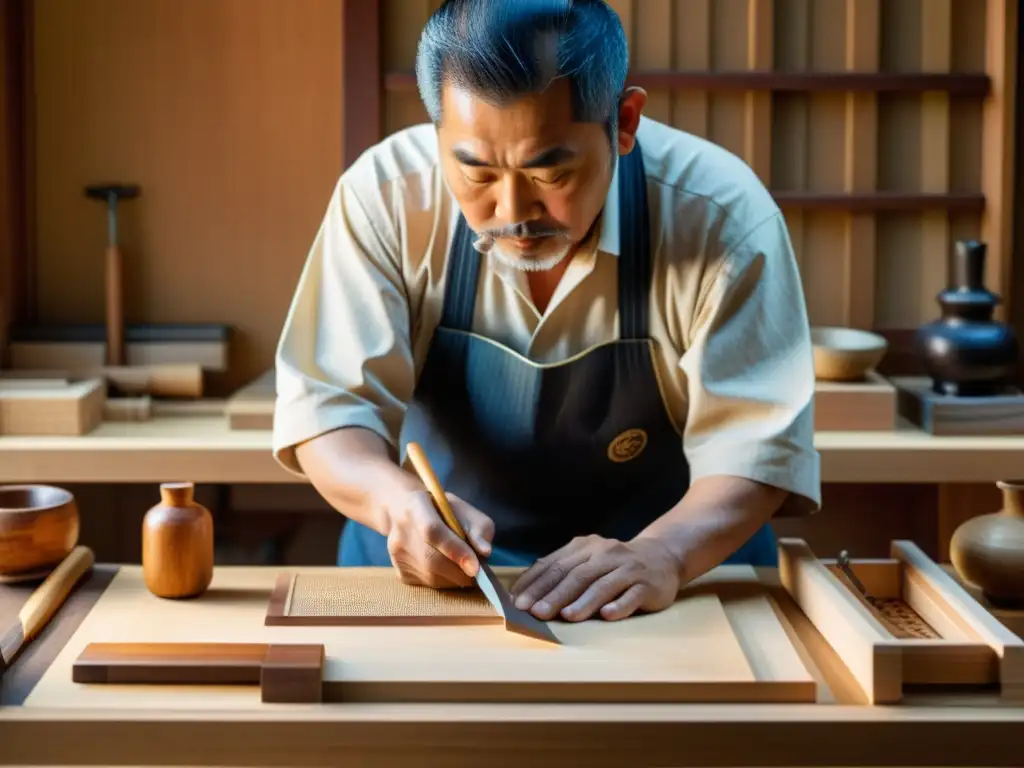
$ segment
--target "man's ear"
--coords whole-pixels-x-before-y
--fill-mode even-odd
[[[619,154],[625,155],[632,151],[635,141],[635,135],[638,129],[642,111],[647,101],[647,94],[645,90],[634,86],[626,89],[620,99],[618,117],[618,130],[617,137]]]

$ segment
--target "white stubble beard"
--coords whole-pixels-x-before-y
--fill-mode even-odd
[[[488,236],[481,236],[474,243],[474,247],[481,253],[492,257],[498,262],[518,271],[529,272],[540,272],[552,269],[564,260],[572,248],[572,243],[568,242],[555,253],[539,258],[535,258],[506,250],[494,239]]]

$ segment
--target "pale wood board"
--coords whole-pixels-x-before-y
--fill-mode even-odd
[[[229,397],[226,405],[225,412],[231,430],[272,430],[276,395],[275,369],[270,369]]]
[[[897,391],[894,385],[875,371],[869,371],[862,382],[842,382],[816,381],[814,400],[814,423],[816,431],[894,431],[897,426]]]
[[[72,663],[89,642],[243,642],[324,643],[326,652],[324,700],[333,701],[749,701],[814,702],[818,687],[789,638],[752,568],[722,568],[693,586],[692,594],[668,610],[619,622],[558,623],[554,628],[563,645],[555,646],[510,633],[500,626],[336,627],[264,627],[263,619],[276,571],[249,567],[219,567],[209,593],[193,601],[164,601],[146,592],[139,568],[123,568],[25,702],[25,708],[229,709],[261,707],[257,690],[226,687],[83,685],[71,682]],[[304,568],[304,573],[327,573],[336,569]]]
[[[125,366],[141,366],[167,364],[198,364],[206,371],[219,372],[228,370],[228,343],[220,341],[172,342],[126,342],[125,347]],[[34,369],[95,368],[105,364],[106,344],[101,342],[12,342],[9,346],[10,365],[11,369]]]
[[[193,408],[191,403],[180,408],[154,403],[154,418],[144,423],[103,423],[87,435],[76,437],[44,436],[0,436],[0,462],[7,482],[88,482],[92,483],[163,482],[170,478],[187,477],[198,483],[289,483],[305,482],[276,463],[272,453],[271,430],[231,430],[223,415],[199,415],[182,413]],[[1019,474],[1024,446],[1024,436],[930,436],[902,421],[893,432],[837,431],[816,432],[815,445],[821,456],[822,481],[828,483],[990,483]]]
[[[39,380],[0,379],[0,435],[63,437],[79,437],[92,431],[102,421],[107,392],[105,381],[98,378],[71,381],[57,380],[50,382]]]

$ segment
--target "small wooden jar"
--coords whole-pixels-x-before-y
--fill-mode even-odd
[[[194,501],[194,484],[189,482],[160,484],[161,502],[150,509],[144,517],[142,536],[142,562],[144,578],[147,588],[155,595],[165,598],[186,598],[198,596],[208,588],[213,576],[214,554],[213,520],[210,511]]]

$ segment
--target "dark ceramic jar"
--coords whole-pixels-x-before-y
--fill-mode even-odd
[[[975,241],[958,241],[955,248],[952,285],[937,296],[942,313],[940,319],[919,328],[916,341],[927,374],[932,378],[934,390],[940,394],[959,396],[986,396],[1001,394],[1012,381],[1018,358],[1018,342],[1011,328],[992,319],[1000,298],[984,286],[986,244]]]

